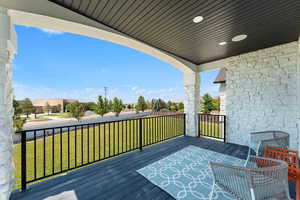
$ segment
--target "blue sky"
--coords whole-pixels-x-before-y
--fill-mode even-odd
[[[183,100],[183,73],[170,65],[144,53],[116,44],[100,40],[78,35],[28,27],[20,26],[16,26],[16,30],[18,35],[18,53],[14,60],[14,83],[15,99],[22,99],[28,97],[32,99],[41,98],[74,98],[83,101],[95,101],[98,95],[104,95],[104,86],[108,87],[108,96],[111,98],[116,96],[122,98],[125,103],[135,103],[138,96],[143,95],[146,99],[159,98],[178,101]],[[218,96],[218,86],[212,83],[218,71],[217,69],[209,72],[201,73],[201,94],[208,92],[214,96]]]

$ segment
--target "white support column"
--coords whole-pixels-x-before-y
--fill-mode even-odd
[[[198,137],[198,128],[197,115],[199,111],[199,107],[200,99],[199,100],[200,92],[200,82],[199,84],[200,78],[200,74],[197,72],[193,72],[189,73],[184,73],[184,86],[185,94],[184,103],[184,107],[186,115],[186,135],[194,137]]]
[[[13,56],[16,51],[16,34],[9,15],[8,14],[8,9],[0,7],[0,73],[0,200],[8,200],[14,183],[14,170],[12,154],[13,152],[13,148],[12,137],[14,132],[13,127],[13,120],[12,122],[13,111],[12,100],[13,100],[12,77],[12,62]]]

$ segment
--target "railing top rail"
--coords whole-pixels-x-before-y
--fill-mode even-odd
[[[208,114],[198,113],[198,115],[202,115],[213,116],[225,116],[227,115],[215,114]]]
[[[166,114],[151,116],[152,115],[148,116],[143,117],[145,118],[157,118],[169,116],[183,116],[186,114],[184,113],[180,113],[176,114]]]
[[[133,120],[137,120],[147,118],[147,119],[152,118],[158,118],[162,117],[171,116],[185,115],[185,113],[180,113],[176,114],[164,115],[156,116],[152,116],[146,117],[148,116],[138,117],[133,117],[129,119],[126,119],[112,120],[100,122],[86,123],[79,124],[67,125],[60,126],[48,127],[32,129],[25,129],[18,131],[16,131],[16,133],[21,134],[25,132],[43,131],[46,130],[60,129],[64,128],[79,127],[93,125],[99,125],[111,123],[115,122],[119,122]]]

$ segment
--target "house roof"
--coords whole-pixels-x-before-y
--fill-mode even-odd
[[[225,83],[226,81],[226,69],[224,68],[222,68],[219,72],[216,78],[213,83]]]
[[[244,0],[234,1],[212,0],[174,0],[170,1],[164,0],[131,1],[107,0],[48,0],[61,6],[120,32],[128,36],[151,46],[182,58],[195,64],[202,64],[228,57],[269,47],[298,40],[300,29],[300,0],[294,0],[278,1]],[[235,36],[244,34],[248,35],[245,40],[238,42],[231,41]],[[203,16],[203,21],[194,24],[193,19],[198,16]],[[218,45],[223,42],[227,42],[227,45]]]

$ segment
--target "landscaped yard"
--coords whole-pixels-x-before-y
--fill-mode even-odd
[[[31,180],[37,178],[57,172],[75,167],[75,162],[77,166],[97,160],[101,160],[128,151],[139,148],[139,120],[127,120],[129,121],[118,122],[92,126],[88,128],[78,126],[76,131],[65,132],[51,136],[47,136],[45,140],[42,138],[36,140],[36,152],[34,150],[34,141],[27,142],[27,180]],[[184,134],[184,118],[168,117],[163,118],[148,118],[143,119],[142,127],[143,135],[143,145],[147,145],[176,136]],[[21,144],[14,144],[14,160],[16,168],[15,174],[16,182],[16,188],[20,188],[21,180]],[[34,157],[36,153],[36,172],[34,169],[35,164]]]

